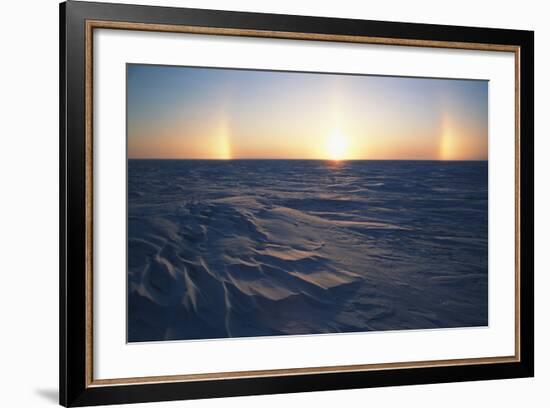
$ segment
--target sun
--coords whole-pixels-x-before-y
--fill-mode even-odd
[[[327,156],[330,160],[339,161],[345,159],[348,147],[348,140],[339,130],[335,130],[327,137],[326,142],[326,150]]]

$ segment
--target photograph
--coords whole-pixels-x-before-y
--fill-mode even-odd
[[[363,332],[488,327],[488,105],[489,81],[477,79],[387,76],[332,72],[308,72],[128,63],[126,67],[127,222],[127,339],[128,343],[292,335],[319,335]]]

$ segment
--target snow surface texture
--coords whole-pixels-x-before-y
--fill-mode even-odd
[[[129,342],[393,330],[484,326],[488,325],[487,210],[487,162],[375,161],[332,162],[299,160],[128,160],[128,338]]]

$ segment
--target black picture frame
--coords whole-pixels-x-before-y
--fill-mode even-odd
[[[60,5],[60,210],[60,403],[65,406],[80,406],[283,393],[449,382],[528,377],[534,376],[534,32],[528,31],[328,18],[160,7],[69,1]],[[100,21],[173,25],[344,36],[364,36],[376,38],[497,45],[518,47],[519,64],[518,127],[522,142],[516,153],[520,164],[517,196],[522,205],[519,214],[519,245],[521,250],[517,264],[521,272],[518,279],[519,296],[518,351],[521,357],[516,361],[487,364],[472,364],[425,366],[377,370],[353,371],[221,379],[130,384],[103,384],[99,386],[90,383],[87,370],[88,344],[87,310],[90,301],[85,270],[87,259],[87,213],[86,144],[86,22]]]

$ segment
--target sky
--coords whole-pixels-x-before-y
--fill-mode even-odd
[[[312,73],[130,64],[127,68],[127,125],[129,158],[184,159],[312,159],[335,160],[488,160],[488,81]]]

